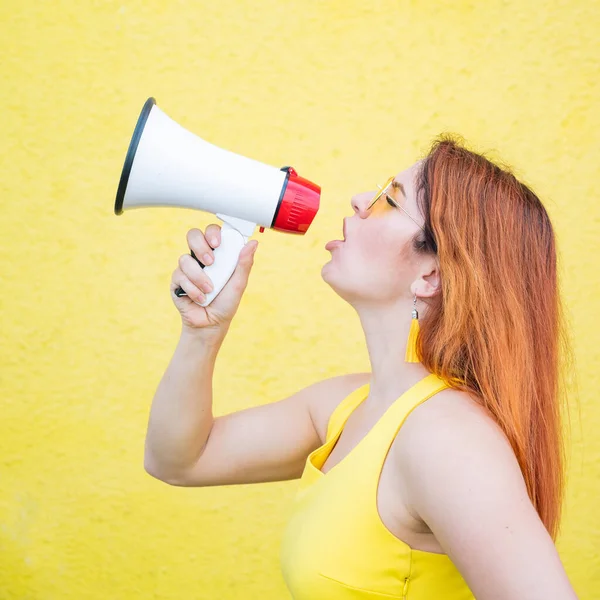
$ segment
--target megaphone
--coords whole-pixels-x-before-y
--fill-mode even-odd
[[[243,247],[258,225],[261,232],[268,228],[288,233],[305,234],[319,209],[321,187],[297,174],[292,167],[277,168],[215,146],[188,131],[159,109],[154,98],[150,97],[144,104],[133,133],[126,156],[118,187],[114,209],[116,216],[131,208],[164,206],[190,208],[215,214],[222,222],[221,243],[214,251],[214,263],[208,267],[198,261],[212,282],[213,289],[200,306],[208,306],[222,289],[233,274]],[[180,287],[176,292],[177,296],[187,295]]]

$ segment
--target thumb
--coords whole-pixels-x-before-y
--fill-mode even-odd
[[[236,280],[236,283],[241,283],[245,284],[252,267],[254,260],[254,254],[258,245],[258,241],[254,240],[250,240],[243,248],[239,256],[238,263],[231,278]]]

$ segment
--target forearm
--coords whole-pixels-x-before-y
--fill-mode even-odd
[[[145,468],[150,474],[161,479],[175,478],[197,461],[208,438],[213,422],[212,399],[212,381],[216,359],[222,340],[208,337],[184,328],[173,356],[158,386],[151,407],[145,444]]]

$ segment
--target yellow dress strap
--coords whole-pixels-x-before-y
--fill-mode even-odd
[[[343,426],[353,411],[361,402],[367,398],[369,391],[369,384],[367,383],[352,392],[339,403],[330,416],[327,429],[326,442],[336,435]]]

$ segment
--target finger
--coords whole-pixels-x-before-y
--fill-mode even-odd
[[[187,254],[181,256],[179,259],[179,268],[181,271],[197,288],[205,293],[208,293],[212,291],[214,287],[209,277],[193,257]]]
[[[258,243],[256,240],[252,240],[246,244],[240,253],[237,265],[231,278],[234,286],[238,291],[243,292],[247,284],[249,275],[254,262],[254,256]]]
[[[191,251],[193,251],[198,260],[205,265],[211,265],[214,261],[214,254],[212,249],[201,230],[195,228],[188,231],[187,236],[187,242]]]
[[[179,299],[175,294],[175,290],[179,287],[183,289],[191,300],[203,303],[206,298],[205,294],[194,285],[180,269],[176,269],[172,275],[171,286],[171,292],[173,297]]]
[[[212,248],[215,248],[219,246],[221,242],[221,227],[216,224],[211,224],[206,227],[205,233],[205,237]]]

